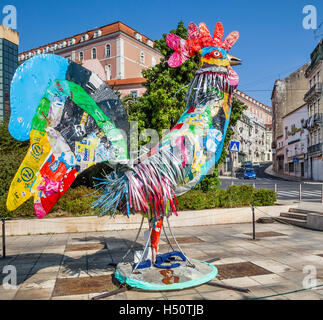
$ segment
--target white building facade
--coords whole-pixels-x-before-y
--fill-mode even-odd
[[[323,151],[323,111],[322,107],[323,101],[323,81],[322,83],[323,75],[323,39],[322,39],[311,54],[311,63],[307,70],[305,75],[309,84],[309,89],[305,95],[304,98],[308,106],[308,120],[305,124],[309,134],[308,141],[308,157],[307,161],[308,165],[308,178],[317,181],[323,181],[323,157],[322,159]]]
[[[272,141],[272,137],[270,127],[265,125],[261,120],[248,110],[245,110],[243,114],[242,119],[238,121],[235,127],[235,133],[231,140],[240,141],[240,149],[238,155],[237,161],[235,161],[235,167],[240,167],[243,163],[248,161],[253,162],[262,162],[271,161],[272,156],[271,145]]]
[[[283,123],[284,133],[282,138],[283,146],[284,164],[283,168],[285,174],[292,176],[303,178],[307,178],[308,176],[307,150],[308,146],[308,132],[305,128],[305,124],[307,120],[308,112],[306,103],[304,105],[293,111],[289,113],[283,117]]]
[[[271,161],[272,157],[271,145],[272,143],[272,132],[270,126],[266,125],[252,113],[248,110],[244,111],[242,116],[234,128],[234,134],[231,139],[231,141],[239,141],[240,145],[239,152],[235,153],[229,153],[228,157],[223,167],[222,172],[231,172],[232,168],[236,169],[242,166],[246,162],[257,162],[261,163]]]

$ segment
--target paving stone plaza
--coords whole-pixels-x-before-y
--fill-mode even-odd
[[[176,228],[174,230],[177,240],[184,251],[189,257],[210,262],[218,267],[219,273],[216,279],[209,283],[201,286],[180,291],[164,292],[140,292],[132,290],[115,295],[106,299],[130,300],[135,299],[152,300],[236,300],[257,298],[286,300],[309,299],[323,300],[323,286],[316,289],[303,290],[311,271],[315,271],[313,284],[319,285],[323,284],[323,232],[309,230],[288,225],[273,223],[273,224],[256,224],[256,240],[252,240],[252,224],[217,225]],[[3,285],[0,286],[0,300],[17,299],[88,300],[105,292],[117,289],[119,284],[113,279],[114,268],[108,264],[120,262],[136,235],[136,230],[129,231],[84,233],[54,234],[30,236],[12,236],[6,238],[7,259],[0,259],[0,271],[7,265],[14,265],[17,271],[17,287],[8,289]],[[245,292],[219,287],[219,284],[239,287],[250,290]],[[140,250],[145,242],[142,233],[133,247]],[[161,239],[160,252],[166,252],[170,249],[164,238]],[[8,274],[0,272],[0,285]],[[131,261],[133,254],[126,258]],[[285,294],[292,291],[296,292]]]

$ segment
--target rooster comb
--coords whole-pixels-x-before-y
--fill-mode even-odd
[[[181,64],[191,57],[197,54],[202,48],[211,46],[215,47],[219,47],[229,51],[233,46],[239,37],[239,33],[236,31],[231,32],[222,42],[224,30],[221,21],[216,24],[213,37],[212,37],[208,28],[205,23],[200,23],[199,26],[191,22],[188,28],[188,38],[189,39],[185,40],[176,35],[171,33],[167,35],[166,42],[169,47],[175,51],[169,60],[169,64],[171,67],[175,67]]]

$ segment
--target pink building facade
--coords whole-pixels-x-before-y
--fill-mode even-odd
[[[236,89],[234,92],[234,96],[245,104],[247,105],[249,111],[267,127],[271,127],[272,123],[272,110],[269,106],[265,105],[253,98],[241,91]]]
[[[119,89],[122,96],[129,94],[140,96],[145,90],[142,84],[145,80],[142,76],[142,70],[150,68],[159,63],[162,56],[159,51],[153,48],[153,41],[147,37],[119,21],[114,23],[79,34],[33,49],[20,53],[18,57],[19,64],[37,54],[46,53],[53,53],[70,59],[75,62],[83,65],[99,75],[103,80],[115,85],[116,89]]]

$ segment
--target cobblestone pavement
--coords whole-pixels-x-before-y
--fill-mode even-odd
[[[175,234],[183,249],[189,257],[206,261],[214,259],[212,263],[219,268],[219,276],[210,283],[186,290],[169,292],[140,292],[132,290],[114,296],[107,299],[192,300],[210,299],[214,300],[245,299],[269,296],[305,288],[303,283],[311,283],[311,275],[316,275],[316,285],[323,284],[323,233],[281,224],[256,224],[257,240],[252,240],[250,234],[252,230],[251,224],[214,225],[208,226],[174,228]],[[86,300],[110,290],[116,289],[117,285],[112,278],[113,270],[109,263],[119,263],[135,237],[137,230],[129,231],[39,235],[35,236],[19,236],[7,237],[7,259],[0,259],[0,300],[15,299],[82,299]],[[312,299],[323,300],[323,287],[268,298],[266,299]],[[7,265],[15,265],[17,272],[17,288],[5,288],[3,280],[8,276]],[[215,285],[222,284],[250,289],[248,293],[230,290]],[[161,241],[160,251],[168,252],[168,243]],[[139,250],[144,242],[142,234],[135,245]],[[190,238],[196,241],[186,241]]]

